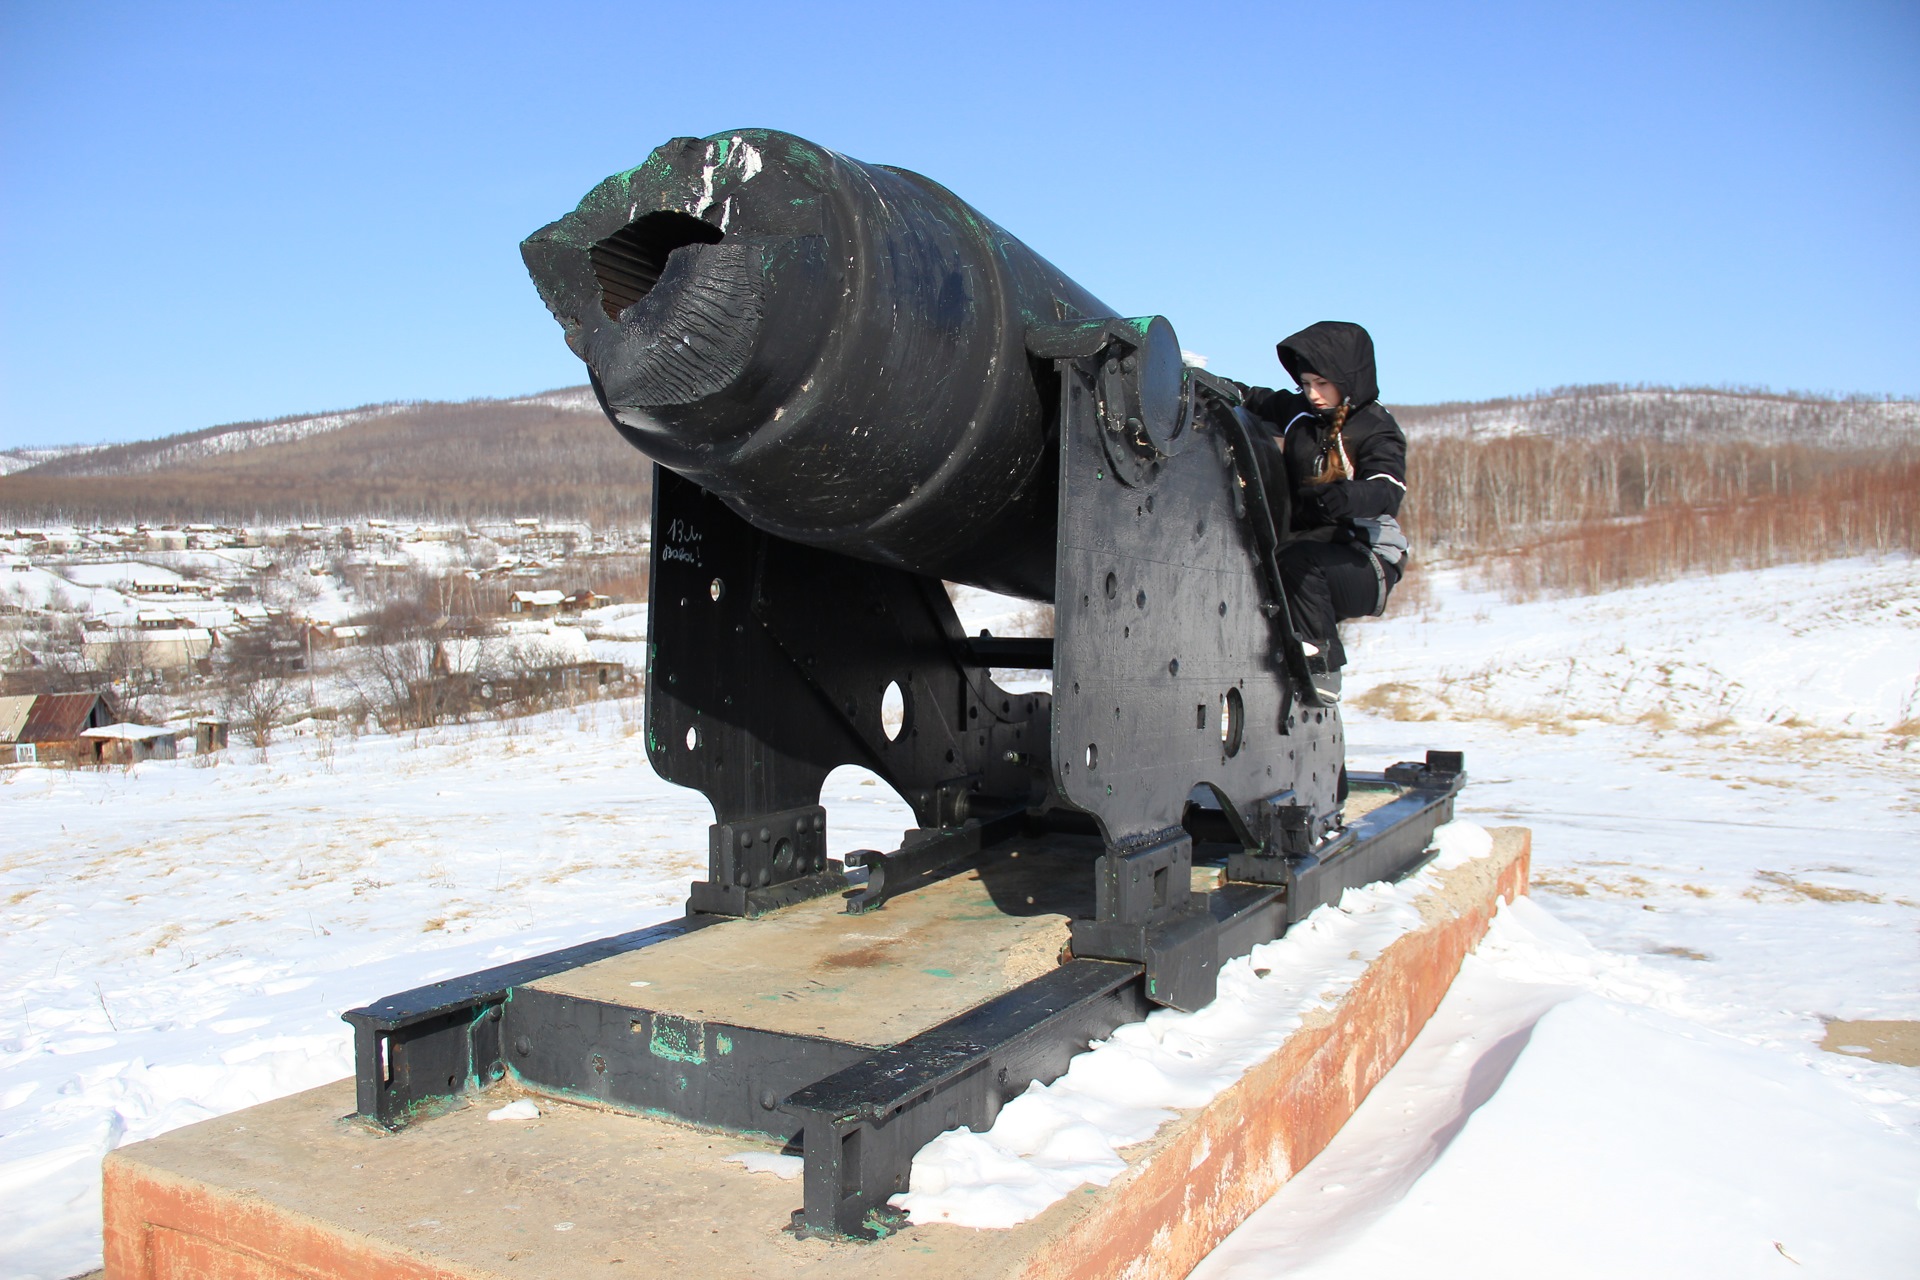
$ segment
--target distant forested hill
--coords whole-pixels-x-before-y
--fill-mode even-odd
[[[650,508],[650,466],[609,427],[585,387],[511,400],[405,403],[204,429],[156,440],[79,450],[17,449],[0,458],[0,524],[258,523],[379,516],[457,521],[503,516],[577,518],[605,527],[642,523]],[[1920,403],[1722,390],[1600,386],[1473,403],[1393,406],[1409,435],[1417,483],[1409,514],[1429,539],[1459,545],[1502,544],[1518,530],[1567,520],[1629,514],[1674,500],[1685,504],[1804,491],[1809,480],[1839,468],[1884,471],[1891,457],[1909,459],[1920,446]]]
[[[67,453],[0,475],[0,522],[98,524],[209,522],[249,523],[382,516],[458,521],[501,516],[569,517],[609,526],[644,522],[650,505],[650,463],[616,435],[584,387],[515,400],[380,405],[339,413],[217,427],[148,441]]]

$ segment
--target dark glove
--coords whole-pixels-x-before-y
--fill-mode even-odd
[[[1310,510],[1317,511],[1327,520],[1337,522],[1349,518],[1353,513],[1352,497],[1345,482],[1337,481],[1331,483],[1304,486],[1300,492],[1303,503]]]

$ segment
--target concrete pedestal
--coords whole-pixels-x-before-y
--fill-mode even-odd
[[[661,1120],[539,1098],[539,1121],[489,1124],[484,1115],[514,1095],[499,1089],[447,1115],[389,1134],[351,1118],[355,1094],[350,1080],[199,1124],[112,1153],[104,1165],[107,1280],[440,1280],[743,1276],[1115,1277],[1183,1275],[1329,1141],[1429,1018],[1501,901],[1526,891],[1531,837],[1523,828],[1497,830],[1492,855],[1447,872],[1419,903],[1424,923],[1388,948],[1336,1006],[1319,1014],[1208,1106],[1184,1114],[1127,1154],[1130,1170],[1106,1188],[1083,1187],[1033,1221],[1005,1232],[914,1225],[872,1245],[804,1240],[779,1229],[800,1201],[800,1186],[725,1161],[753,1141]]]

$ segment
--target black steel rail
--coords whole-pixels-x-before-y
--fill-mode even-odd
[[[507,1053],[501,1014],[511,992],[523,984],[673,938],[717,922],[721,916],[688,917],[584,943],[391,995],[341,1015],[355,1030],[357,1113],[389,1129],[399,1129],[426,1110],[505,1077]]]
[[[907,1187],[913,1157],[933,1136],[962,1124],[981,1131],[1031,1082],[1057,1079],[1077,1052],[1154,1008],[1144,964],[1079,957],[899,1044],[881,1048],[717,1022],[700,1023],[665,1011],[561,995],[529,985],[540,979],[731,920],[697,914],[404,992],[345,1014],[355,1028],[359,1114],[395,1130],[509,1074],[535,1091],[799,1144],[805,1157],[804,1202],[792,1225],[803,1234],[874,1239],[889,1233],[899,1218],[887,1201]],[[1350,777],[1355,789],[1393,789],[1400,794],[1303,854],[1286,848],[1298,834],[1277,818],[1257,849],[1217,843],[1231,826],[1195,815],[1198,860],[1222,867],[1227,882],[1199,900],[1204,908],[1182,926],[1216,967],[1251,950],[1349,888],[1408,875],[1426,861],[1434,829],[1449,819],[1465,776],[1459,753],[1433,752],[1425,762]],[[992,859],[1046,824],[1016,810],[929,836],[893,853],[849,858],[868,867],[869,885],[848,900],[849,913],[875,909],[888,899]],[[1284,795],[1272,807],[1277,816],[1288,812]]]

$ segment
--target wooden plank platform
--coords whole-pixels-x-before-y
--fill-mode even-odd
[[[1316,1017],[1210,1105],[1185,1114],[1128,1154],[1130,1170],[1107,1188],[1082,1188],[1033,1221],[1005,1232],[915,1225],[873,1245],[803,1240],[779,1229],[800,1201],[800,1186],[725,1161],[756,1144],[733,1135],[541,1098],[542,1118],[530,1123],[487,1123],[485,1112],[513,1096],[499,1090],[447,1115],[390,1135],[355,1121],[350,1080],[176,1131],[114,1152],[104,1167],[107,1280],[436,1280],[587,1278],[663,1275],[1030,1278],[1182,1275],[1327,1143],[1431,1015],[1501,899],[1526,891],[1531,838],[1523,828],[1497,831],[1492,855],[1447,872],[1419,904],[1426,924],[1395,942],[1335,1007]]]
[[[1070,915],[1091,910],[1092,857],[1100,851],[1097,841],[1038,836],[1015,843],[1010,855],[891,900],[879,911],[849,918],[839,896],[815,899],[756,920],[729,922],[529,983],[535,991],[668,1012],[701,1023],[719,1023],[880,1048],[896,1044],[1004,993],[1054,967],[1068,939]]]

